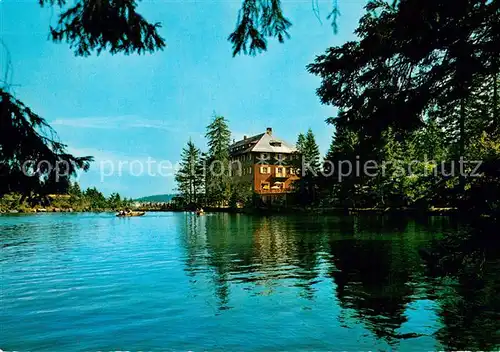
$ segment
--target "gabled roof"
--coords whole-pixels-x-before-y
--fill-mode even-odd
[[[253,144],[257,143],[264,134],[265,133],[263,133],[238,141],[234,143],[230,146],[230,149],[246,145],[247,144]]]
[[[234,155],[235,154],[242,154],[250,152],[256,152],[279,153],[288,154],[293,153],[297,151],[296,147],[279,138],[278,137],[268,133],[262,133],[233,143],[230,147],[230,153]]]
[[[265,133],[258,142],[252,150],[254,152],[259,152],[282,153],[292,153],[297,151],[296,147],[289,144],[285,141],[272,135]]]

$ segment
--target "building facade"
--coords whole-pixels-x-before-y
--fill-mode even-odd
[[[286,195],[293,192],[294,184],[299,178],[298,166],[300,161],[300,155],[297,150],[296,147],[273,135],[272,128],[267,128],[266,132],[261,134],[250,137],[245,136],[242,140],[234,142],[230,147],[230,154],[232,169],[232,177],[234,182],[251,187],[252,191],[261,195],[261,199],[266,203],[271,202],[279,198],[286,198]]]

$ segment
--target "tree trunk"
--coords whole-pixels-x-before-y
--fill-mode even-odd
[[[197,203],[197,199],[196,184],[195,182],[197,181],[193,180],[193,197],[194,203]]]
[[[190,179],[189,179],[189,203],[191,206],[192,202],[193,192],[192,184],[192,180]]]

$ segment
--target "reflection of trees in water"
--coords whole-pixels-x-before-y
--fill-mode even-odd
[[[478,280],[470,275],[474,270],[445,274],[457,285],[441,280],[442,274],[425,275],[418,251],[429,239],[429,233],[440,236],[444,228],[455,229],[456,225],[443,218],[426,218],[408,221],[403,218],[398,219],[353,217],[255,217],[231,214],[218,214],[213,216],[197,217],[188,215],[182,227],[185,232],[186,260],[186,270],[193,275],[210,273],[208,277],[214,286],[220,309],[229,308],[231,283],[236,283],[264,288],[267,294],[273,294],[278,286],[293,286],[301,288],[300,295],[308,299],[314,299],[316,282],[322,279],[325,271],[335,281],[337,297],[346,322],[352,321],[361,322],[377,336],[391,343],[403,337],[396,332],[407,319],[405,314],[406,306],[417,297],[433,299],[441,307],[438,313],[444,326],[437,332],[436,337],[445,347],[453,350],[474,347],[491,350],[499,343],[499,288],[498,265],[495,272],[492,263],[483,263],[484,269],[489,274]],[[495,258],[491,252],[487,258]]]
[[[407,283],[410,279],[412,266],[407,264],[409,259],[402,247],[390,241],[364,240],[360,241],[352,240],[334,241],[331,245],[331,252],[337,270],[332,271],[331,275],[334,279],[337,286],[336,290],[341,306],[346,309],[353,309],[355,313],[355,318],[366,323],[368,328],[374,332],[377,337],[391,339],[395,332],[406,320],[404,313],[406,304],[411,301],[410,295],[414,292]]]
[[[338,260],[334,261],[344,273],[331,270],[341,291],[344,280],[349,289],[356,287],[350,283],[352,275],[358,275],[357,281],[365,285],[349,294],[354,294],[353,302],[359,301],[358,305],[361,310],[375,311],[374,316],[381,315],[384,322],[387,316],[392,317],[397,316],[397,326],[403,322],[402,312],[408,300],[397,300],[398,295],[405,296],[411,294],[406,285],[414,265],[404,261],[419,259],[404,253],[405,244],[401,243],[396,247],[392,241],[335,241],[340,238],[351,238],[355,235],[363,236],[363,231],[369,228],[356,217],[339,218],[335,217],[253,217],[241,215],[220,214],[199,219],[193,216],[193,220],[203,224],[205,231],[197,230],[206,235],[205,247],[194,251],[206,250],[205,263],[214,269],[214,283],[221,301],[226,303],[229,292],[229,282],[252,283],[266,288],[268,293],[272,293],[276,287],[291,284],[302,289],[302,296],[309,299],[314,299],[314,286],[319,280],[322,259],[328,258],[333,254]],[[365,299],[366,294],[373,295],[373,299]],[[336,253],[336,248],[341,248],[340,253]],[[367,224],[377,223],[375,219]],[[322,266],[332,266],[330,262]],[[400,250],[396,254],[394,248]]]
[[[437,300],[440,307],[438,314],[443,325],[436,335],[437,339],[448,349],[453,350],[498,350],[500,346],[500,273],[500,244],[498,240],[498,224],[480,222],[471,227],[454,225],[453,230],[446,232],[442,240],[437,242],[431,247],[436,259],[428,258],[429,278],[446,288],[436,292]]]
[[[206,231],[204,226],[198,221],[196,217],[191,214],[188,214],[184,217],[178,216],[179,223],[178,224],[180,233],[184,235],[179,238],[185,251],[186,249],[185,262],[187,275],[191,277],[195,276],[196,272],[203,269],[205,265],[206,241]]]
[[[497,265],[495,273],[491,273],[481,283],[474,279],[460,277],[455,290],[446,294],[439,300],[440,306],[439,315],[443,324],[442,328],[435,335],[448,350],[478,350],[491,351],[500,349],[500,300],[499,296],[500,288],[498,276],[499,265]]]
[[[292,282],[294,286],[301,288],[301,296],[310,299],[314,299],[314,290],[313,285],[318,282],[320,261],[319,257],[325,242],[323,224],[317,219],[302,217],[271,217],[258,219],[256,228],[253,233],[254,243],[254,263],[261,274],[253,278],[257,282],[264,280],[270,285],[280,286]]]
[[[393,343],[402,337],[396,332],[407,319],[405,312],[407,304],[413,301],[417,293],[416,289],[422,285],[421,261],[417,249],[428,237],[427,223],[424,228],[403,218],[395,219],[379,217],[365,217],[363,221],[353,222],[352,227],[347,224],[342,225],[344,233],[352,228],[353,236],[344,236],[340,239],[334,238],[329,242],[329,252],[332,257],[333,264],[330,274],[336,284],[336,291],[341,307],[345,309],[342,319],[346,323],[351,319],[361,322],[378,337]]]
[[[236,214],[218,214],[214,216],[208,216],[201,218],[188,216],[180,229],[186,233],[184,243],[186,250],[186,270],[192,275],[198,271],[203,264],[213,269],[213,282],[222,307],[227,306],[230,292],[230,282],[249,283],[265,287],[268,294],[273,293],[276,287],[281,286],[290,280],[298,281],[295,285],[304,288],[304,297],[312,298],[313,293],[311,287],[318,274],[316,269],[318,262],[317,255],[320,249],[321,231],[321,225],[314,221],[307,223],[300,221],[289,221],[294,218],[274,217],[254,217]],[[198,237],[205,237],[204,242]]]
[[[229,301],[229,274],[231,270],[231,264],[229,256],[230,251],[228,247],[229,230],[226,225],[228,221],[228,214],[222,214],[216,217],[199,217],[193,214],[185,214],[179,225],[181,233],[185,234],[181,238],[182,243],[186,251],[185,259],[186,271],[188,276],[195,277],[197,273],[201,273],[206,274],[208,267],[213,269],[209,274],[212,282],[215,287],[215,293],[218,299],[220,309],[226,309]]]

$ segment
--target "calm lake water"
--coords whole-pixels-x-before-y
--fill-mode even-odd
[[[471,289],[459,275],[433,275],[417,252],[455,227],[447,218],[430,218],[420,221],[374,217],[292,216],[255,217],[238,214],[210,214],[200,217],[185,213],[149,213],[143,218],[117,218],[112,214],[54,214],[0,216],[0,263],[1,267],[0,326],[0,348],[6,351],[210,350],[243,351],[345,350],[350,351],[427,351],[465,348],[494,350],[500,347],[499,327],[498,271],[482,286]]]

